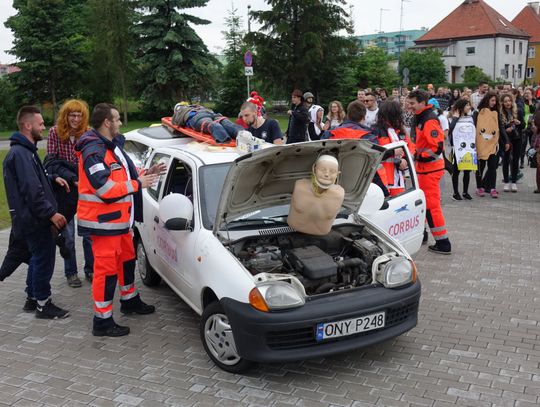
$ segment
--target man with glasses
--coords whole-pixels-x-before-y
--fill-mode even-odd
[[[366,111],[366,115],[364,124],[369,127],[371,127],[375,124],[377,120],[378,108],[377,99],[374,93],[368,92],[366,95],[365,99]]]

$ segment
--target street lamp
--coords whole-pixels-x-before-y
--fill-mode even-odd
[[[251,5],[247,5],[247,17],[248,29],[248,33],[251,32],[250,21],[250,15]]]

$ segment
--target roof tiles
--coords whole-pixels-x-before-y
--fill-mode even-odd
[[[483,0],[466,0],[424,35],[415,41],[418,44],[434,41],[463,38],[478,37],[506,36],[515,37],[528,37],[527,32],[523,31],[516,27],[508,20],[491,7]]]

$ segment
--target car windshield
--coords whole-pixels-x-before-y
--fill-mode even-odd
[[[203,224],[206,229],[213,229],[214,225],[219,201],[225,180],[230,167],[231,163],[216,164],[203,166],[199,168],[201,212]],[[258,209],[242,215],[228,223],[228,228],[245,226],[246,227],[254,226],[255,224],[259,227],[274,226],[286,223],[289,210],[289,204],[277,205],[268,208]],[[338,215],[339,218],[347,218],[350,214],[350,210],[343,207]]]

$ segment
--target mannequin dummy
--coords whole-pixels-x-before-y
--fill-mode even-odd
[[[315,235],[324,235],[328,234],[344,200],[344,189],[335,183],[339,174],[338,165],[338,160],[334,157],[330,155],[321,155],[317,160],[313,166],[312,179],[301,179],[296,181],[293,192],[287,221],[290,227],[297,231],[308,234]]]

